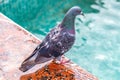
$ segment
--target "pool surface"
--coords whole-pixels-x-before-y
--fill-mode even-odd
[[[93,74],[99,78],[99,80],[119,80],[120,78],[120,27],[120,0],[69,0],[29,0],[0,0],[0,11],[4,14],[29,31],[41,39],[44,39],[45,35],[58,23],[62,20],[64,16],[68,9],[75,5],[76,5],[80,6],[85,14],[85,18],[81,16],[77,16],[75,25],[76,27],[76,41],[73,47],[72,48],[66,55],[68,57],[73,61]],[[79,17],[80,18],[82,19],[80,21]]]

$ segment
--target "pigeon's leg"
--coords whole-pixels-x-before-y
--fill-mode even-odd
[[[56,56],[53,60],[54,63],[56,63],[60,64],[61,62],[60,63],[61,59],[61,56],[57,57]]]
[[[65,58],[64,54],[62,57],[61,55],[61,59],[60,64],[65,64],[70,62],[72,60],[68,59],[65,59]]]
[[[56,59],[55,62],[59,64],[65,64],[70,62],[72,60],[68,59],[66,60],[64,56],[62,56],[64,55],[60,56],[56,58],[54,59]]]

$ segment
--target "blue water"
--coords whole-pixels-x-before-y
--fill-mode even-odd
[[[76,41],[74,45],[71,50],[67,52],[66,56],[79,65],[99,78],[99,80],[120,80],[120,29],[120,0],[29,0],[0,0],[0,11],[13,20],[28,30],[41,39],[44,39],[45,35],[58,23],[62,20],[67,10],[73,6],[76,5],[80,6],[85,14],[85,18],[80,16],[78,16],[77,15],[75,27],[76,25]],[[78,19],[81,18],[81,20]]]

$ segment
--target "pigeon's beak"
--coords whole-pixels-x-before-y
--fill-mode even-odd
[[[83,15],[81,16],[85,17],[84,13],[82,12],[78,15]],[[83,22],[79,17],[78,19],[79,21],[83,23]]]
[[[85,17],[84,13],[82,12],[79,14]]]

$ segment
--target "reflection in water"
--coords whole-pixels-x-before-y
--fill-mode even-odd
[[[120,25],[120,12],[119,14],[120,6],[120,0],[70,0],[65,0],[61,1],[55,0],[54,1],[48,0],[49,1],[43,0],[31,0],[28,2],[25,0],[16,0],[18,1],[12,0],[5,0],[9,2],[3,3],[5,2],[0,2],[0,11],[21,25],[28,30],[42,39],[43,39],[49,30],[55,26],[57,22],[59,22],[63,19],[64,15],[69,8],[75,5],[76,5],[80,6],[85,14],[85,18],[78,16],[76,20],[76,40],[75,44],[71,50],[66,55],[70,58],[75,62],[89,71],[95,75],[102,80],[119,80],[120,78],[119,73],[120,75],[120,64],[119,60],[120,56]],[[81,20],[78,19],[81,18]]]

